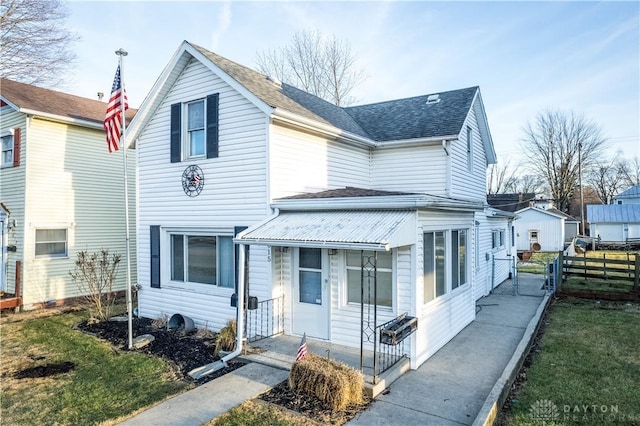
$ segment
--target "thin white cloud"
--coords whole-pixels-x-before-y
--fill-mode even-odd
[[[214,51],[219,49],[219,44],[222,37],[227,32],[230,27],[232,22],[231,3],[230,1],[225,1],[221,6],[220,10],[218,14],[217,25],[214,26],[212,35],[211,36],[211,47]]]

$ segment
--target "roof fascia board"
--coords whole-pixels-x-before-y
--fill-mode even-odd
[[[416,195],[385,196],[367,197],[349,197],[339,198],[305,199],[275,200],[271,206],[282,211],[310,211],[333,210],[342,210],[355,209],[359,210],[374,209],[390,209],[388,210],[428,208],[453,211],[482,211],[485,206],[479,203],[474,203],[452,200],[437,200],[421,194]]]
[[[29,109],[19,109],[19,112],[38,118],[44,119],[44,120],[76,125],[89,128],[103,130],[104,128],[102,122],[98,122],[87,120],[73,118],[52,114]]]
[[[468,112],[463,123],[463,126],[468,122],[470,115],[476,113],[476,108],[478,108],[477,120],[479,129],[485,150],[485,161],[487,165],[492,164],[496,164],[497,158],[491,135],[488,126],[488,121],[486,115],[479,88],[476,88],[475,94]],[[463,128],[459,130],[462,132]]]
[[[220,68],[207,57],[186,41],[185,42],[185,50],[192,56],[203,64],[234,89],[240,93],[265,114],[269,115],[273,113],[274,108],[267,104],[244,86]]]
[[[459,139],[459,134],[453,134],[455,135],[434,136],[436,137],[420,138],[408,139],[379,142],[376,145],[376,149],[390,149],[394,148],[407,147],[429,145],[438,145],[445,141],[453,141]]]
[[[376,147],[376,143],[371,140],[340,129],[336,127],[318,122],[318,121],[306,118],[279,108],[275,108],[272,115],[273,119],[282,123],[290,124],[300,128],[317,132],[337,140],[341,140],[365,147],[369,148]]]
[[[186,40],[181,45],[176,51],[164,69],[143,101],[135,116],[127,129],[126,137],[130,147],[135,147],[136,140],[140,131],[147,123],[155,112],[159,105],[184,69],[190,60],[185,56],[186,52]]]
[[[8,107],[12,108],[14,110],[18,111],[20,108],[4,96],[0,96],[0,99],[6,103]]]
[[[517,214],[521,214],[526,211],[529,210],[538,212],[542,213],[561,219],[566,219],[566,218],[560,215],[550,212],[546,210],[534,207],[529,207],[525,208],[515,212]]]
[[[391,249],[390,244],[360,243],[346,243],[326,241],[304,241],[282,240],[252,239],[247,239],[235,238],[234,242],[241,244],[262,245],[276,247],[291,247],[314,248],[331,248],[349,250],[382,251],[388,251]]]

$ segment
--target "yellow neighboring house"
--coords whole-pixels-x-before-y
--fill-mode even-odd
[[[77,253],[83,250],[94,252],[103,248],[122,255],[114,291],[126,288],[126,259],[125,206],[122,151],[109,154],[102,125],[106,109],[106,102],[84,98],[3,79],[0,86],[0,134],[2,141],[0,164],[0,225],[1,237],[0,288],[5,294],[22,296],[15,299],[15,307],[26,309],[60,304],[82,295],[68,273],[74,269]],[[131,240],[132,281],[135,285],[135,154],[128,151],[129,196]],[[136,111],[129,110],[126,117],[129,121]]]

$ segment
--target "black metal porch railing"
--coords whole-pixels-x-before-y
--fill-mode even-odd
[[[376,327],[376,333],[379,337],[376,350],[374,355],[376,358],[374,374],[374,383],[376,380],[377,376],[383,373],[407,356],[405,350],[406,337],[414,332],[417,324],[412,324],[395,336],[391,337],[388,331],[401,322],[414,321],[413,317],[406,317],[406,314],[382,324]]]
[[[284,295],[280,297],[264,300],[257,303],[257,309],[247,310],[246,332],[248,342],[253,342],[284,333]]]

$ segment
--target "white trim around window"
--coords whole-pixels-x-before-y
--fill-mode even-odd
[[[15,146],[14,137],[14,130],[12,129],[1,131],[0,136],[1,140],[0,145],[0,167],[12,167],[14,163],[14,150]]]
[[[39,227],[34,229],[34,255],[36,259],[63,258],[67,258],[69,254],[69,233],[68,228],[64,227],[58,228]]]
[[[340,279],[341,305],[348,308],[360,309],[360,279],[361,265],[360,258],[361,250],[339,250],[340,256]],[[378,279],[378,307],[379,311],[395,312],[397,295],[397,251],[393,249],[387,252],[385,251],[378,251],[377,267]],[[368,287],[365,284],[365,305],[369,305],[368,299],[367,292]],[[374,252],[370,251],[365,251],[365,255],[372,256]]]
[[[196,228],[161,228],[161,264],[164,288],[175,288],[202,293],[231,295],[235,290],[236,282],[236,265],[235,246],[233,242],[233,230],[208,229]]]

